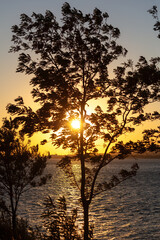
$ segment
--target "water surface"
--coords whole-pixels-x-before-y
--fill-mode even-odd
[[[112,190],[99,195],[94,199],[90,209],[90,219],[93,224],[94,222],[94,239],[100,240],[119,240],[123,239],[136,240],[160,240],[160,160],[156,159],[138,159],[137,161],[140,167],[137,176],[134,177],[124,182]],[[53,174],[52,180],[46,185],[42,187],[33,189],[24,195],[20,204],[20,215],[28,219],[31,224],[38,225],[40,221],[40,216],[43,210],[43,200],[49,195],[55,199],[56,199],[60,196],[65,196],[69,205],[69,209],[76,207],[77,208],[78,206],[79,218],[78,222],[80,227],[81,225],[82,210],[78,202],[79,196],[78,190],[71,186],[68,178],[64,175],[63,171],[56,167],[56,162],[50,159],[47,169],[48,172]],[[126,161],[117,161],[113,163],[101,172],[100,179],[105,179],[119,171],[122,168],[127,168],[132,165],[131,159]]]

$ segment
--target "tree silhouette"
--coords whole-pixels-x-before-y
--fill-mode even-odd
[[[75,240],[80,240],[82,239],[78,233],[76,224],[77,214],[77,209],[73,209],[70,214],[67,211],[67,207],[66,200],[64,197],[60,197],[57,202],[57,204],[54,203],[51,197],[49,197],[45,200],[44,204],[45,208],[43,212],[42,216],[46,230],[46,233],[44,233],[44,239],[47,240],[53,239],[58,240],[64,239]]]
[[[45,15],[33,13],[31,17],[24,14],[21,15],[21,23],[12,27],[13,36],[12,40],[14,44],[11,48],[10,52],[20,52],[17,71],[34,76],[29,83],[33,86],[32,95],[35,101],[40,103],[41,107],[34,113],[31,108],[24,105],[22,97],[18,97],[15,104],[9,104],[7,107],[9,113],[18,115],[15,120],[23,125],[21,133],[27,133],[31,136],[34,132],[39,131],[45,133],[50,131],[53,144],[58,147],[69,148],[75,155],[64,157],[59,164],[80,190],[80,197],[84,213],[84,240],[89,239],[89,208],[92,201],[95,196],[100,193],[111,189],[130,177],[135,175],[138,169],[138,165],[134,164],[129,171],[121,169],[119,175],[111,177],[110,181],[99,183],[97,178],[101,170],[115,159],[123,159],[133,152],[142,152],[141,141],[124,143],[118,139],[124,134],[133,132],[137,126],[143,122],[152,118],[154,114],[148,113],[144,113],[143,108],[151,102],[157,101],[159,88],[160,74],[158,67],[159,59],[155,58],[148,62],[144,57],[140,57],[139,61],[135,67],[131,60],[118,67],[114,70],[115,77],[111,80],[108,75],[108,65],[120,56],[125,55],[127,51],[116,43],[120,35],[120,31],[108,23],[108,13],[102,13],[99,9],[95,8],[92,14],[85,14],[65,3],[62,7],[62,24],[60,25],[56,20],[55,16],[50,11],[46,11]],[[92,114],[88,114],[87,108],[91,101],[103,99],[102,106],[97,106]],[[75,175],[72,169],[72,161],[79,160],[81,168],[80,179]],[[96,145],[98,139],[103,139],[105,143],[104,154],[99,154]],[[71,119],[80,119],[80,129],[73,130],[70,126]],[[145,145],[144,152],[149,148]]]
[[[158,36],[156,37],[160,38],[160,23],[158,14],[158,10],[156,5],[155,5],[150,9],[148,11],[153,17],[156,21],[155,25],[154,23],[154,29],[153,27],[154,31],[158,31]]]
[[[5,119],[1,128],[0,129],[0,196],[1,200],[0,207],[2,211],[4,211],[11,216],[11,220],[12,224],[14,238],[16,239],[17,217],[17,211],[20,198],[23,193],[27,191],[31,188],[36,186],[40,186],[46,183],[46,181],[51,175],[42,175],[46,165],[47,156],[41,156],[38,152],[38,145],[33,147],[29,147],[29,145],[24,145],[24,144],[17,132],[17,128],[18,128],[12,120]]]

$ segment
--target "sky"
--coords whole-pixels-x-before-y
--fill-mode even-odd
[[[121,59],[123,63],[126,59],[131,59],[136,63],[141,55],[145,57],[149,60],[152,57],[160,56],[160,39],[157,38],[157,33],[153,31],[154,20],[151,15],[146,11],[156,4],[160,10],[160,0],[68,0],[67,2],[72,6],[80,10],[84,13],[91,13],[95,7],[99,8],[100,10],[109,14],[109,23],[120,29],[121,35],[118,43],[125,47],[128,51],[127,57],[125,59]],[[7,116],[6,107],[7,103],[13,103],[15,98],[22,96],[26,105],[33,106],[33,100],[30,93],[31,87],[29,84],[30,76],[27,76],[21,73],[16,73],[16,69],[18,62],[18,53],[8,53],[9,49],[12,44],[11,39],[12,35],[11,26],[20,23],[20,14],[24,13],[30,16],[32,12],[41,13],[45,13],[46,10],[51,10],[60,21],[61,16],[61,7],[65,1],[59,0],[1,0],[0,3],[0,124],[2,119],[2,118]]]

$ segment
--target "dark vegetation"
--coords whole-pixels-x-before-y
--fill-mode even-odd
[[[1,128],[0,129],[0,206],[2,227],[6,228],[10,225],[12,230],[12,234],[16,240],[19,233],[19,227],[21,231],[21,225],[24,226],[23,221],[17,221],[17,215],[18,205],[22,194],[30,189],[31,187],[40,186],[46,183],[47,179],[51,177],[50,175],[42,175],[46,165],[47,156],[41,156],[38,152],[38,145],[36,146],[30,147],[29,144],[24,144],[23,139],[17,132],[18,126],[11,120],[7,120],[5,119]],[[5,234],[10,234],[9,232],[4,230]],[[3,231],[0,232],[3,233]]]
[[[146,130],[143,133],[143,140],[124,142],[118,139],[125,134],[133,132],[139,125],[148,120],[153,121],[160,118],[159,112],[144,112],[144,108],[151,103],[159,101],[160,72],[158,66],[160,58],[153,58],[148,62],[142,55],[135,66],[131,59],[114,69],[114,78],[110,79],[108,73],[108,65],[121,56],[125,56],[128,51],[117,43],[121,31],[108,23],[109,15],[95,8],[92,14],[85,14],[65,3],[62,7],[62,21],[60,25],[51,11],[46,11],[45,15],[33,13],[32,17],[22,14],[20,24],[12,27],[13,37],[12,36],[13,45],[9,51],[19,53],[17,72],[21,72],[32,76],[30,83],[33,87],[32,94],[34,101],[40,103],[40,108],[35,111],[25,105],[22,97],[15,98],[15,104],[8,104],[7,110],[15,118],[10,121],[5,121],[1,129],[1,162],[14,165],[9,171],[15,171],[14,176],[7,184],[7,190],[3,187],[10,200],[11,212],[6,208],[12,217],[12,226],[14,237],[18,240],[18,225],[16,221],[16,210],[20,196],[23,192],[24,187],[35,184],[34,177],[41,176],[47,159],[38,155],[38,149],[33,147],[32,152],[21,145],[19,138],[15,138],[13,126],[20,126],[19,136],[31,136],[36,132],[40,131],[45,134],[50,132],[53,145],[58,147],[62,146],[65,149],[70,149],[73,155],[63,157],[58,166],[63,169],[74,185],[80,192],[80,200],[83,210],[83,217],[84,227],[82,240],[92,239],[92,229],[89,222],[89,209],[92,201],[96,201],[95,197],[99,194],[110,190],[129,178],[136,175],[138,164],[132,165],[130,170],[121,169],[118,175],[113,175],[108,182],[97,182],[97,178],[103,168],[109,164],[115,159],[124,159],[134,153],[142,153],[159,151],[159,128]],[[72,215],[67,215],[65,198],[61,198],[57,208],[49,197],[46,203],[44,215],[45,219],[45,225],[48,230],[48,235],[38,235],[43,239],[80,239],[76,226],[77,213],[74,209]],[[98,105],[92,114],[87,114],[87,108],[91,101],[103,100],[103,107]],[[2,147],[8,140],[4,136],[3,131],[7,131],[5,126],[9,126],[9,134],[13,132],[13,136],[6,151]],[[81,168],[81,176],[78,180],[72,169],[72,162],[79,161]],[[74,130],[69,127],[71,119],[79,119],[81,124],[80,129]],[[99,154],[96,145],[98,139],[102,139],[105,143],[104,154]],[[2,165],[1,171],[3,180],[8,170]],[[16,179],[23,175],[20,190]],[[150,11],[157,20],[155,13],[157,9],[153,7]],[[10,193],[15,188],[18,196]],[[45,183],[44,177],[39,183]],[[11,204],[14,196],[15,205]],[[35,166],[40,168],[37,173]],[[155,30],[159,30],[158,23]],[[24,176],[28,177],[26,183]],[[21,173],[27,168],[27,172]],[[44,139],[43,144],[48,141]],[[12,146],[11,151],[7,150]],[[36,165],[37,161],[41,164]]]

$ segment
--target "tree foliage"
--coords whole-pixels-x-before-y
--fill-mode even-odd
[[[4,211],[10,215],[12,224],[13,232],[16,237],[16,233],[17,221],[17,214],[18,204],[21,196],[24,192],[28,191],[31,187],[40,186],[46,183],[47,179],[50,178],[50,175],[43,175],[44,170],[46,166],[46,162],[47,158],[46,156],[41,156],[38,152],[38,145],[31,147],[29,145],[25,145],[22,140],[18,134],[17,130],[18,126],[11,119],[9,120],[5,119],[1,128],[0,129],[0,195],[1,201],[0,208],[2,212]]]
[[[78,233],[78,227],[76,226],[77,214],[77,209],[73,209],[71,213],[69,213],[67,207],[66,200],[64,197],[60,197],[57,202],[57,204],[55,204],[51,198],[52,197],[48,197],[45,201],[44,205],[45,207],[42,217],[44,222],[44,226],[46,230],[44,235],[44,239],[47,240],[51,239],[60,240],[66,239],[73,240],[78,240],[83,239],[80,237],[80,233]]]
[[[160,38],[160,23],[158,14],[158,10],[156,5],[152,5],[154,6],[150,9],[148,11],[153,17],[156,21],[155,25],[154,23],[154,29],[153,27],[154,31],[158,31],[158,36],[156,37]]]
[[[116,43],[120,35],[120,31],[108,23],[108,13],[102,13],[99,9],[95,8],[92,14],[85,14],[66,3],[62,7],[62,21],[61,26],[57,21],[54,15],[50,11],[46,11],[45,15],[33,13],[31,17],[22,13],[20,24],[12,27],[13,34],[11,52],[19,52],[19,63],[16,71],[34,76],[29,83],[33,86],[32,95],[35,102],[40,103],[41,107],[34,113],[30,107],[25,106],[21,97],[18,97],[15,104],[10,104],[6,107],[11,114],[17,114],[15,120],[23,126],[21,132],[31,135],[37,131],[50,132],[53,145],[58,147],[69,148],[74,154],[74,156],[67,156],[61,160],[59,164],[73,181],[80,190],[81,196],[81,201],[84,212],[84,239],[88,239],[89,228],[88,227],[88,214],[90,203],[97,194],[111,189],[130,177],[135,175],[138,168],[137,164],[132,165],[131,171],[121,170],[118,176],[113,176],[109,182],[98,183],[97,178],[102,168],[109,164],[115,159],[123,159],[134,152],[143,152],[149,149],[148,141],[138,141],[135,143],[131,141],[126,143],[118,139],[124,134],[133,132],[137,126],[146,121],[155,119],[159,117],[159,113],[145,113],[144,108],[149,104],[159,100],[160,72],[158,66],[160,58],[153,58],[148,62],[142,55],[136,65],[130,60],[115,68],[114,73],[114,77],[112,80],[108,74],[108,65],[121,56],[125,56],[127,51],[121,46]],[[88,114],[87,109],[91,101],[103,99],[102,106],[96,106],[95,110],[92,114]],[[81,172],[79,180],[72,170],[72,162],[76,160],[80,162],[81,168]],[[71,119],[80,119],[81,125],[79,130],[73,130],[70,126]],[[104,152],[100,155],[96,146],[98,139],[102,139],[105,144]],[[155,148],[160,144],[157,141]],[[144,147],[142,151],[142,144]]]

